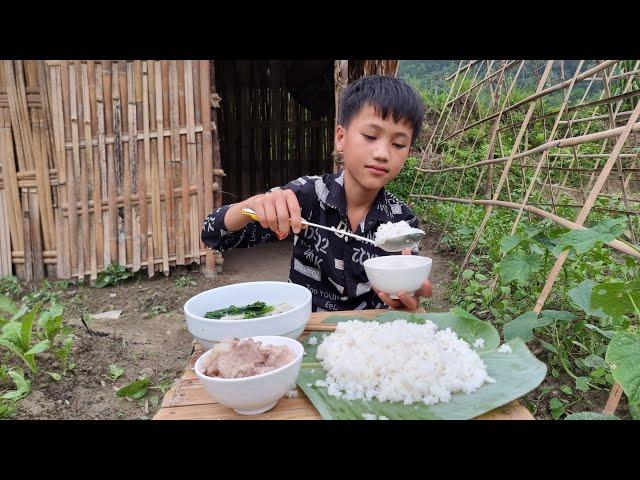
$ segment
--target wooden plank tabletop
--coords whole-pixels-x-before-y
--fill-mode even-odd
[[[255,419],[260,420],[321,420],[322,418],[313,405],[300,388],[297,386],[297,397],[289,398],[284,396],[272,410],[258,415],[246,416],[238,414],[232,409],[219,404],[209,396],[202,386],[193,369],[196,361],[204,351],[199,344],[194,343],[194,350],[188,365],[183,375],[164,396],[161,408],[153,418],[155,420],[247,420]],[[310,331],[332,330],[336,326],[321,324],[327,317],[336,315],[345,316],[374,317],[382,312],[378,310],[359,310],[357,311],[325,312],[313,313],[300,340],[304,340]],[[480,420],[535,420],[530,412],[517,400],[486,413],[476,418]]]

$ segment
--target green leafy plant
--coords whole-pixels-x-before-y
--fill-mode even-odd
[[[184,275],[183,275],[178,279],[177,279],[175,283],[177,288],[179,289],[183,289],[188,288],[192,286],[196,286],[197,282],[193,279],[191,277]]]
[[[145,317],[146,318],[152,318],[160,314],[165,313],[167,312],[167,308],[163,305],[154,305],[150,310]]]
[[[135,381],[119,389],[116,394],[119,397],[128,397],[134,399],[139,399],[145,396],[151,382],[149,378],[145,377],[140,377]]]
[[[31,390],[31,386],[30,381],[26,378],[21,370],[16,368],[17,369],[10,369],[8,373],[15,385],[15,390],[11,390],[5,393],[0,397],[4,400],[10,400],[15,402],[23,398],[29,394]]]
[[[110,285],[116,285],[125,280],[133,276],[134,275],[123,266],[115,262],[112,262],[106,267],[104,271],[99,274],[96,283],[92,286],[95,288],[103,288]]]
[[[22,287],[16,277],[12,275],[0,277],[0,294],[15,298],[20,295],[22,291]]]
[[[32,344],[32,327],[34,320],[40,309],[40,304],[36,304],[36,306],[26,311],[24,307],[13,316],[11,320],[2,327],[2,335],[0,335],[0,346],[7,348],[12,353],[26,364],[33,373],[37,373],[37,368],[35,360],[35,355],[44,351],[50,347],[50,341],[47,339],[43,340],[36,344]]]

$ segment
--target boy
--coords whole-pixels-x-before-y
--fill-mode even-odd
[[[301,219],[351,232],[373,239],[379,224],[405,220],[413,227],[418,227],[418,220],[406,205],[383,188],[399,173],[420,130],[424,113],[424,104],[414,89],[402,80],[387,76],[374,75],[361,78],[344,89],[335,135],[336,149],[344,157],[344,169],[341,173],[318,176],[304,176],[281,187],[275,187],[265,194],[256,195],[236,204],[222,206],[208,216],[203,225],[202,238],[205,245],[222,252],[235,247],[249,247],[277,239],[277,232],[288,233],[293,230],[293,251],[289,281],[307,287],[313,295],[312,311],[370,309],[383,307],[417,309],[420,296],[431,297],[431,285],[427,281],[413,297],[400,291],[398,300],[391,300],[386,292],[373,292],[362,263],[369,258],[390,254],[372,245],[314,227],[301,228]],[[240,212],[247,206],[257,213],[260,222],[255,222]]]

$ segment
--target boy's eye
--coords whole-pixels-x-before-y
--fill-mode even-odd
[[[376,138],[376,137],[369,135],[363,133],[362,135],[368,140],[375,140]]]
[[[399,149],[401,149],[405,148],[406,145],[402,144],[394,143],[393,146]]]

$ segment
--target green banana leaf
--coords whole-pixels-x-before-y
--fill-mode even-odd
[[[297,383],[314,405],[324,419],[339,419],[362,420],[364,414],[372,414],[393,420],[410,419],[438,419],[461,420],[474,418],[519,398],[536,388],[546,378],[547,366],[535,358],[520,337],[505,343],[513,349],[509,354],[496,352],[500,341],[498,332],[490,323],[482,321],[459,308],[446,313],[428,313],[412,314],[405,312],[386,312],[374,318],[363,318],[336,316],[327,318],[324,323],[336,323],[355,319],[366,321],[389,322],[402,317],[410,322],[423,323],[427,320],[434,322],[441,330],[450,327],[461,338],[471,344],[480,337],[486,341],[483,347],[476,349],[486,366],[489,376],[497,381],[492,384],[486,384],[471,394],[460,393],[454,394],[449,402],[430,405],[419,403],[408,405],[398,402],[380,402],[376,400],[344,400],[328,395],[326,387],[315,387],[316,380],[325,380],[326,375],[322,367],[312,365],[319,362],[316,356],[317,346],[328,333],[313,332],[303,343],[305,349],[304,364],[313,364],[300,370]],[[317,338],[317,345],[310,345],[308,340],[313,337]]]

